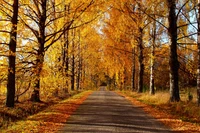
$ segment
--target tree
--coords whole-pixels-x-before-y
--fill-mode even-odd
[[[198,17],[199,15],[197,22],[198,20],[198,32],[197,30],[198,34],[197,40],[198,52],[198,58],[197,73],[197,101],[198,99],[197,103],[198,101],[198,106],[200,106],[200,1],[198,4]]]
[[[132,91],[136,90],[135,89],[135,80],[136,66],[136,58],[135,53],[136,55],[136,50],[135,49],[137,48],[133,47],[132,50],[132,76],[131,81],[132,79],[131,84]]]
[[[177,53],[177,23],[176,6],[176,0],[167,0],[168,10],[169,8],[169,14],[168,18],[169,24],[168,32],[170,39],[170,55],[169,59],[170,75],[170,101],[173,102],[177,101],[176,102],[180,101],[179,88],[179,84],[178,86],[179,80],[178,71],[179,69],[179,65]]]
[[[18,4],[19,4],[18,0],[14,0],[13,3],[13,15],[11,19],[12,27],[10,33],[9,51],[8,62],[9,60],[8,73],[7,90],[6,105],[8,107],[14,107],[15,93],[15,70],[16,54],[17,37],[17,31],[18,15]]]
[[[25,7],[24,5],[24,18],[22,19],[23,23],[32,33],[33,34],[30,34],[35,36],[27,38],[32,41],[33,44],[37,43],[37,49],[33,48],[34,51],[36,51],[35,54],[36,58],[33,62],[34,74],[34,90],[31,97],[31,100],[36,102],[40,102],[40,87],[41,81],[40,83],[41,74],[44,62],[44,59],[45,53],[49,48],[51,46],[57,41],[60,39],[64,32],[64,30],[67,30],[67,28],[60,27],[56,25],[63,16],[62,13],[63,13],[59,7],[58,9],[58,4],[54,2],[56,1],[40,0],[34,0],[28,4],[27,3]],[[66,22],[61,26],[68,27],[73,22]]]
[[[92,20],[86,21],[82,21],[72,28],[72,24],[74,23],[78,20],[91,5],[95,2],[92,0],[86,3],[83,2],[79,3],[72,3],[73,7],[71,10],[72,13],[70,14],[68,20],[64,19],[64,21],[61,19],[65,18],[66,13],[65,12],[69,13],[70,12],[64,9],[63,11],[63,8],[66,8],[66,4],[71,4],[71,2],[68,2],[64,3],[64,7],[62,7],[62,4],[58,1],[39,0],[34,0],[24,7],[24,16],[25,16],[23,20],[24,25],[31,31],[34,37],[30,37],[29,40],[32,40],[33,43],[37,45],[37,49],[33,48],[34,51],[36,51],[36,55],[35,53],[36,58],[34,62],[34,67],[33,65],[35,75],[34,80],[34,90],[32,94],[31,99],[33,101],[39,102],[40,100],[40,84],[41,84],[40,80],[43,66],[44,62],[45,52],[54,44],[66,33],[71,29],[73,29],[81,26],[85,24],[90,22]],[[65,51],[67,48],[67,46],[65,46]]]
[[[137,34],[139,34],[138,41],[138,49],[139,53],[138,58],[139,62],[138,66],[139,64],[139,68],[138,83],[138,91],[139,93],[143,92],[143,82],[144,68],[144,62],[143,64],[144,56],[143,51],[144,47],[143,44],[144,46],[143,41],[143,28],[140,27],[139,29],[139,33]]]
[[[150,57],[151,55],[150,60],[150,95],[154,95],[155,93],[155,87],[154,89],[155,85],[154,80],[155,74],[154,69],[155,71],[155,62],[154,64],[155,58],[155,50],[156,36],[156,21],[153,22],[152,34],[151,32],[152,40],[151,53]]]

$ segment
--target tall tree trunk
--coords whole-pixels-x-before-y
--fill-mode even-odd
[[[69,31],[69,27],[64,27],[67,28],[68,28],[68,29],[65,29],[66,32],[64,32],[64,41],[65,41],[64,45],[64,49],[63,62],[63,67],[65,68],[64,72],[65,71],[67,77],[70,75],[68,74],[69,68]],[[64,21],[68,21],[70,5],[68,5],[68,8],[65,4],[65,17],[66,17],[68,18]]]
[[[38,102],[40,102],[40,78],[41,74],[44,61],[44,57],[45,51],[44,52],[45,40],[45,26],[46,28],[45,23],[47,18],[46,14],[47,10],[46,11],[47,5],[47,0],[42,0],[41,2],[42,10],[41,14],[39,18],[40,18],[39,23],[39,30],[40,34],[37,39],[38,39],[38,42],[39,48],[37,52],[36,67],[36,76],[34,82],[34,90],[31,96],[31,101]]]
[[[75,55],[73,53],[72,58],[72,69],[71,82],[71,89],[72,91],[75,90]]]
[[[72,45],[72,62],[71,66],[72,68],[71,69],[72,73],[71,78],[71,90],[74,91],[75,89],[75,31],[74,29],[72,36],[73,36]]]
[[[139,48],[138,46],[139,50],[138,48],[139,56],[138,58],[139,62],[139,68],[138,83],[138,93],[142,93],[143,91],[143,81],[144,69],[143,58],[144,60],[143,49],[144,49],[143,46],[143,29],[141,28],[139,28],[139,36],[140,34],[139,39]]]
[[[80,90],[81,86],[80,88],[81,76],[81,59],[79,59],[78,69],[77,82],[77,90]]]
[[[199,9],[198,13],[198,17],[199,15],[198,20],[198,41],[197,39],[198,43],[197,41],[198,49],[198,64],[197,68],[198,66],[197,71],[197,98],[198,106],[200,106],[200,3],[198,3],[198,11]]]
[[[154,77],[154,68],[155,64],[154,66],[155,56],[154,58],[155,54],[155,48],[156,34],[156,21],[154,21],[153,28],[152,38],[153,38],[151,49],[151,55],[150,60],[151,58],[150,68],[151,66],[150,71],[150,95],[154,95],[155,93]]]
[[[126,72],[127,74],[126,69],[124,65],[123,76],[123,82],[124,90],[128,89],[126,88],[127,82],[127,76]]]
[[[67,93],[69,92],[68,88],[69,90],[69,79],[68,81],[69,77],[69,31],[68,29],[64,35],[65,44],[64,45],[64,52],[63,61],[63,65],[62,65],[64,69],[63,72],[64,70],[64,75],[65,75],[67,79],[66,82],[66,88],[64,88],[64,92]]]
[[[39,48],[37,57],[36,62],[36,71],[35,71],[36,73],[34,83],[34,90],[31,96],[31,101],[38,102],[42,101],[40,99],[40,78],[43,65],[44,59],[44,45],[41,45]]]
[[[78,64],[77,77],[77,90],[81,89],[80,88],[81,74],[81,59],[82,61],[81,57],[82,59],[81,54],[81,48],[80,35],[80,29],[78,32],[79,36],[78,49],[78,56],[79,60],[78,58]]]
[[[135,61],[136,63],[135,58],[136,60],[135,55],[135,46],[132,50],[132,80],[131,78],[132,82],[131,80],[132,91],[136,90],[135,89],[135,64],[136,66]]]
[[[7,107],[14,107],[15,91],[15,69],[16,55],[17,35],[17,31],[18,15],[18,0],[14,0],[13,5],[13,14],[11,22],[12,22],[12,28],[10,34],[9,50],[9,54],[8,61],[9,59],[8,74],[7,91],[6,104]]]
[[[169,14],[168,18],[169,24],[168,32],[170,39],[171,43],[170,48],[170,55],[169,59],[170,73],[170,101],[172,102],[176,102],[180,101],[179,88],[178,82],[179,78],[178,73],[179,68],[179,64],[177,54],[177,24],[176,7],[176,0],[167,0],[168,4]]]
[[[154,95],[155,94],[155,86],[154,86],[154,55],[155,55],[154,46],[153,45],[151,49],[152,49],[152,53],[151,54],[152,57],[151,57],[151,63],[150,64],[151,66],[150,66],[151,68],[150,68],[150,95]],[[153,44],[154,45],[154,44]]]
[[[64,32],[65,30],[64,35],[64,42],[63,57],[63,63],[62,61],[63,72],[67,79],[66,82],[66,87],[63,88],[65,93],[68,93],[69,91],[68,92],[69,84],[68,78],[69,76],[69,27],[66,27],[65,26]],[[69,13],[69,6],[71,5],[66,6],[68,5],[65,5],[65,10],[64,8],[65,12],[65,18],[68,18],[66,19],[64,20],[67,21],[68,21]],[[67,30],[66,28],[67,28],[68,28]]]

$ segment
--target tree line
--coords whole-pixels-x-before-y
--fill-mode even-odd
[[[133,0],[121,0],[117,1],[107,0],[96,0],[84,1],[77,0],[73,1],[63,0],[35,0],[31,1],[21,0],[1,0],[0,11],[0,64],[1,72],[0,77],[1,87],[1,91],[7,88],[6,95],[6,106],[14,108],[14,104],[22,95],[27,94],[31,101],[40,102],[42,97],[50,94],[57,95],[67,93],[70,91],[91,88],[97,88],[101,83],[106,82],[109,88],[129,89],[141,93],[147,89],[151,95],[154,95],[156,90],[169,88],[170,92],[170,102],[176,102],[180,101],[180,88],[197,86],[197,90],[198,104],[200,104],[200,49],[199,39],[200,34],[199,21],[199,3],[195,0],[147,0],[143,1]]]
[[[120,67],[116,65],[117,71],[114,73],[110,71],[106,73],[111,76],[112,84],[121,88],[127,87],[140,93],[147,89],[148,89],[151,95],[154,95],[156,90],[169,88],[170,92],[170,97],[169,101],[174,102],[180,101],[180,88],[197,86],[197,92],[198,106],[200,101],[199,82],[199,8],[199,3],[194,0],[186,0],[182,1],[170,0],[156,0],[134,1],[124,0],[126,1],[112,2],[109,12],[105,21],[106,28],[104,30],[107,40],[106,52],[112,55],[107,60],[113,59],[112,54],[116,54],[115,63],[113,64],[120,63]],[[119,61],[119,57],[124,59],[120,60]]]
[[[93,0],[87,1],[82,1],[78,0],[74,1],[46,0],[35,0],[31,1],[21,0],[9,0],[11,1],[2,0],[0,12],[1,16],[0,23],[0,29],[1,39],[0,37],[2,70],[7,68],[7,72],[1,72],[2,83],[6,84],[7,88],[6,105],[8,107],[13,107],[17,96],[17,99],[26,92],[31,93],[30,97],[31,101],[37,102],[41,102],[40,96],[42,85],[47,75],[51,73],[60,83],[62,80],[62,88],[64,92],[68,92],[69,84],[72,91],[75,89],[80,89],[83,85],[83,81],[86,75],[85,72],[85,64],[86,60],[84,59],[83,52],[88,51],[89,47],[83,46],[82,41],[83,43],[82,37],[87,35],[80,33],[84,33],[88,23],[92,23],[102,14],[100,9],[104,1],[97,1]],[[53,91],[58,94],[58,89]],[[32,89],[32,92],[27,92]],[[48,91],[51,91],[50,87]],[[46,80],[50,80],[50,78]]]

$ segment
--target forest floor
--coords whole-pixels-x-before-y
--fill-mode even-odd
[[[135,92],[125,91],[117,91],[117,93],[123,96],[130,101],[135,105],[138,106],[155,118],[157,119],[176,132],[191,133],[199,133],[200,131],[200,110],[199,112],[200,107],[197,107],[196,103],[190,102],[186,102],[182,101],[177,103],[170,103],[165,101],[168,99],[167,93],[158,93],[154,96],[149,96],[149,94],[139,94]]]
[[[62,101],[54,100],[54,102],[48,103],[36,103],[28,102],[21,104],[18,103],[14,109],[5,108],[1,107],[3,110],[2,109],[0,113],[1,115],[1,126],[2,126],[0,129],[1,133],[19,133],[23,132],[27,133],[40,132],[54,132],[56,131],[63,126],[67,119],[76,109],[87,97],[92,92],[90,91],[87,91],[80,93],[73,96]],[[6,116],[7,116],[9,115],[8,119],[5,120]],[[36,115],[31,115],[31,114],[35,114]]]

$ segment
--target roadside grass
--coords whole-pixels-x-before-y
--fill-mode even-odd
[[[129,100],[135,105],[139,106],[166,125],[170,127],[175,131],[187,133],[188,132],[200,132],[200,107],[197,106],[196,101],[196,96],[195,91],[196,90],[192,89],[191,93],[193,96],[193,100],[191,101],[188,100],[188,93],[181,93],[181,100],[180,102],[170,103],[169,100],[169,92],[156,92],[156,94],[152,96],[147,93],[140,93],[128,91],[117,91],[118,94],[122,95]]]
[[[27,102],[17,103],[16,103],[14,108],[8,108],[4,106],[6,105],[2,104],[0,106],[0,127],[2,128],[6,127],[12,122],[13,122],[24,119],[30,115],[34,114],[44,109],[50,105],[52,104],[50,103],[46,103],[44,102],[40,103],[36,103],[29,101],[25,101]]]
[[[50,106],[46,106],[46,108],[41,111],[37,111],[40,112],[35,114],[36,115],[31,115],[26,118],[24,116],[21,120],[15,121],[10,122],[0,128],[1,132],[4,133],[20,133],[25,132],[23,133],[42,132],[55,132],[60,128],[63,126],[67,119],[76,109],[87,97],[93,91],[84,91],[69,98],[65,100],[60,101],[55,104],[53,104]],[[17,111],[15,110],[13,110],[14,114],[19,114],[15,112]]]

